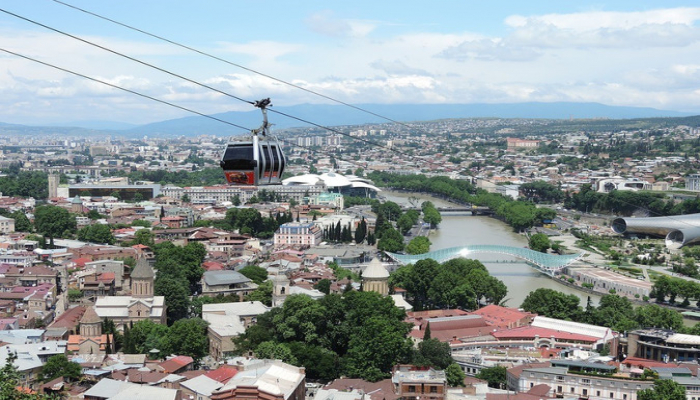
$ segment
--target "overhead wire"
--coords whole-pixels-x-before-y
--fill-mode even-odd
[[[211,90],[221,94],[249,104],[254,106],[255,102],[241,98],[210,86],[193,80],[176,73],[146,62],[109,48],[74,35],[23,16],[19,15],[7,10],[0,8],[0,12],[7,14],[44,28],[87,44],[143,65],[155,69],[159,71]]]
[[[0,12],[7,14],[52,31],[106,51],[129,60],[179,78],[186,81],[251,105],[255,105],[254,101],[247,100],[189,78],[183,76],[139,59],[135,58],[101,45],[47,25],[4,9],[0,7]],[[376,147],[380,147],[403,156],[419,160],[424,163],[433,164],[439,166],[441,164],[412,155],[374,141],[353,136],[334,128],[329,127],[273,109],[268,109],[268,111],[305,123],[357,140]]]
[[[234,123],[193,110],[186,107],[182,106],[148,95],[126,88],[101,80],[88,76],[78,72],[74,71],[46,62],[6,49],[0,47],[0,51],[37,63],[86,79],[99,83],[145,98],[195,114],[219,122],[238,128],[250,131],[250,129]]]
[[[0,51],[7,53],[11,55],[49,67],[67,73],[98,83],[135,95],[154,101],[197,115],[231,126],[248,131],[252,130],[248,128],[219,118],[217,118],[189,108],[148,95],[114,84],[65,68],[28,56],[0,47]],[[289,140],[277,139],[292,146],[303,148],[311,152],[318,153],[323,153],[322,151],[306,146],[300,145]],[[360,167],[365,167],[361,164],[334,154],[332,156],[342,161],[356,165]]]
[[[354,109],[382,119],[409,128],[413,128],[412,126],[366,109],[334,98],[324,94],[293,83],[256,70],[192,47],[130,25],[73,5],[60,0],[51,0],[54,2],[101,19],[135,31],[151,37],[191,51],[210,58],[244,70],[292,87]]]

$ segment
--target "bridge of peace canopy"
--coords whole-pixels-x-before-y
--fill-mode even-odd
[[[552,276],[573,262],[580,258],[583,254],[556,255],[543,253],[526,248],[495,245],[468,245],[466,246],[454,247],[437,250],[422,254],[415,255],[401,254],[386,252],[386,255],[396,262],[402,265],[411,264],[424,259],[432,259],[440,263],[456,258],[473,258],[468,255],[475,253],[483,253],[502,254],[516,257],[525,261],[533,266],[542,272]]]

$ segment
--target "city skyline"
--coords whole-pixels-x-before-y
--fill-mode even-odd
[[[665,110],[692,112],[700,111],[700,91],[695,89],[700,78],[700,30],[700,7],[688,7],[693,2],[671,1],[560,4],[541,1],[522,3],[502,1],[488,4],[450,1],[427,6],[418,2],[330,4],[313,1],[298,5],[275,3],[262,6],[245,3],[207,2],[196,6],[183,2],[108,2],[69,1],[73,5],[212,54],[242,66],[352,104],[379,103],[446,103],[592,102],[618,106],[650,107]],[[325,99],[240,68],[214,60],[99,19],[50,0],[29,3],[13,1],[1,6],[2,48],[204,113],[251,110],[249,105],[86,44],[13,16],[7,12],[41,23],[248,100],[270,97],[280,106],[308,103],[329,103]],[[4,69],[0,72],[1,104],[0,122],[31,124],[67,123],[74,121],[101,120],[140,124],[192,115],[182,111],[2,52]]]

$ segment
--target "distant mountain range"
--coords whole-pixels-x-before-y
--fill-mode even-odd
[[[310,127],[314,124],[322,126],[339,126],[384,123],[389,121],[376,115],[380,115],[395,121],[409,122],[456,118],[523,118],[546,119],[629,119],[642,118],[685,117],[697,114],[638,107],[609,106],[597,103],[554,102],[549,103],[471,104],[363,104],[355,106],[374,113],[374,115],[341,105],[329,105],[307,104],[284,107],[271,107],[267,113],[274,130],[297,127]],[[112,135],[136,137],[145,135],[161,137],[166,136],[195,136],[203,134],[222,136],[245,134],[247,131],[201,116],[192,116],[138,126],[121,123],[98,121],[75,122],[72,126],[33,127],[0,123],[0,132],[26,133],[49,132],[60,134]],[[211,116],[250,129],[260,127],[262,116],[258,109],[245,112],[228,112]],[[283,113],[297,118],[297,120],[277,113]]]

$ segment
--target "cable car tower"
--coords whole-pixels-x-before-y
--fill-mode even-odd
[[[266,107],[271,106],[270,98],[254,102],[255,106],[261,109],[263,116],[263,123],[259,128],[252,130],[250,140],[244,141],[234,141],[232,137],[227,144],[220,163],[227,181],[231,185],[260,186],[281,184],[281,178],[286,165],[286,160],[277,138],[269,136],[269,126]]]

